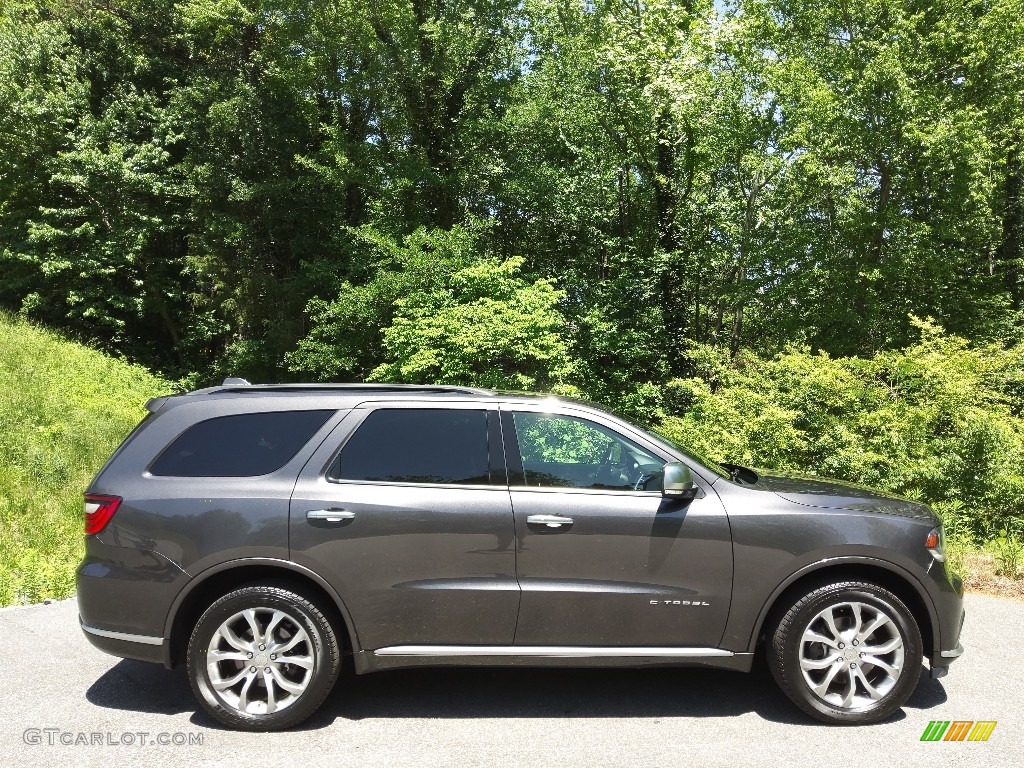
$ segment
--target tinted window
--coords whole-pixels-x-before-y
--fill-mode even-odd
[[[660,492],[659,478],[664,461],[632,441],[598,424],[574,417],[525,412],[518,412],[513,415],[526,486],[561,487]]]
[[[180,435],[160,456],[150,470],[153,475],[197,477],[236,477],[264,475],[283,467],[326,421],[335,411],[329,410],[251,413],[215,418],[197,423]]]
[[[482,410],[443,409],[380,409],[371,413],[348,441],[329,472],[331,479],[369,481],[456,484],[487,484],[489,480],[486,412]]]

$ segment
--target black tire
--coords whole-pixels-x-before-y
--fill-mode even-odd
[[[220,598],[206,610],[195,626],[188,645],[187,668],[191,686],[199,703],[212,717],[231,728],[250,731],[274,731],[294,727],[316,711],[332,689],[339,674],[341,655],[337,634],[331,622],[315,602],[286,587],[267,584],[242,587]],[[233,636],[255,655],[252,661],[234,658],[216,662],[209,661],[211,649],[242,657],[247,654],[230,643],[221,629],[226,623]],[[244,612],[250,610],[262,633],[271,630],[268,637],[255,638]],[[242,677],[235,686],[219,691],[210,675],[216,675],[221,686],[238,675]],[[280,654],[270,655],[274,649],[281,649]],[[237,706],[244,702],[245,711]],[[240,694],[245,688],[245,700]],[[273,627],[267,626],[277,619]],[[293,647],[285,649],[293,641]]]
[[[876,722],[887,718],[904,704],[916,687],[922,668],[922,642],[920,630],[912,614],[900,599],[886,589],[868,582],[845,581],[820,586],[800,597],[780,618],[766,645],[769,668],[781,689],[800,709],[818,720],[832,724],[852,725]],[[865,632],[881,614],[890,620],[858,641],[855,629],[859,625]],[[886,648],[895,645],[897,636],[902,645],[887,653],[865,654],[862,650]],[[807,631],[834,641],[828,644],[803,638]],[[811,685],[823,686],[823,696],[815,692]],[[813,668],[803,670],[801,660]],[[865,658],[883,662],[877,666]],[[832,626],[823,615],[827,610]],[[838,637],[831,627],[841,630]]]

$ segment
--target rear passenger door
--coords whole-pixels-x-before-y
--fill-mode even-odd
[[[515,571],[514,521],[505,475],[498,414],[481,403],[446,403],[440,408],[428,403],[374,403],[353,410],[315,453],[298,478],[290,509],[291,558],[327,578],[346,602],[363,650],[410,644],[512,644],[520,596]]]

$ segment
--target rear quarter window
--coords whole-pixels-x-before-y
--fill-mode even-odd
[[[150,468],[150,474],[158,476],[193,477],[245,477],[269,474],[284,466],[334,414],[335,410],[305,410],[250,413],[218,417],[196,423],[176,438],[160,455]]]

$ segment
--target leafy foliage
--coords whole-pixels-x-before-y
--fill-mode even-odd
[[[1008,519],[1024,519],[1024,405],[1015,384],[1024,360],[1024,348],[972,347],[962,338],[948,335],[932,322],[914,321],[922,337],[915,345],[870,358],[836,358],[795,348],[768,359],[745,355],[733,362],[704,347],[690,352],[698,376],[673,381],[666,387],[661,429],[669,436],[714,459],[774,469],[812,473],[854,481],[925,501],[948,513],[955,536],[990,539]]]
[[[8,0],[0,6],[0,307],[192,385],[223,378],[438,381],[577,393],[668,428],[709,453],[768,466],[809,469],[919,495],[946,510],[951,526],[991,538],[990,521],[1019,511],[1022,488],[1017,470],[1024,377],[1019,352],[1024,329],[1024,0],[691,0],[374,0]]]
[[[566,379],[571,370],[563,318],[558,307],[564,295],[547,279],[528,280],[520,274],[524,259],[515,257],[502,261],[477,255],[479,232],[457,226],[449,231],[419,229],[400,243],[366,232],[363,241],[375,250],[377,261],[370,267],[375,276],[363,285],[344,284],[334,301],[314,300],[308,308],[316,327],[289,358],[293,370],[326,380],[353,377],[379,381],[476,385],[509,389],[550,389]]]
[[[412,238],[473,229],[468,261],[521,257],[524,281],[557,280],[565,343],[582,378],[607,382],[600,394],[643,407],[666,380],[688,374],[679,341],[770,355],[796,342],[833,355],[870,354],[913,342],[910,314],[933,317],[951,331],[979,341],[1020,341],[1024,293],[1021,135],[1024,105],[1022,0],[944,0],[938,3],[735,0],[723,3],[445,0],[172,0],[84,3],[77,0],[10,0],[0,11],[0,304],[178,376],[209,382],[226,373],[275,380],[322,369],[362,377],[390,361],[382,339],[395,310],[374,311],[362,340],[328,351],[318,325],[388,289],[389,250]],[[315,345],[343,365],[318,366],[309,356]]]
[[[412,294],[396,300],[397,314],[382,336],[385,355],[392,359],[373,370],[368,378],[379,381],[406,381],[414,383],[467,383],[502,389],[524,390],[549,389],[567,374],[568,350],[561,337],[564,321],[557,309],[560,295],[549,280],[539,279],[531,283],[517,275],[524,260],[516,257],[505,262],[483,261],[454,273],[440,291]]]

